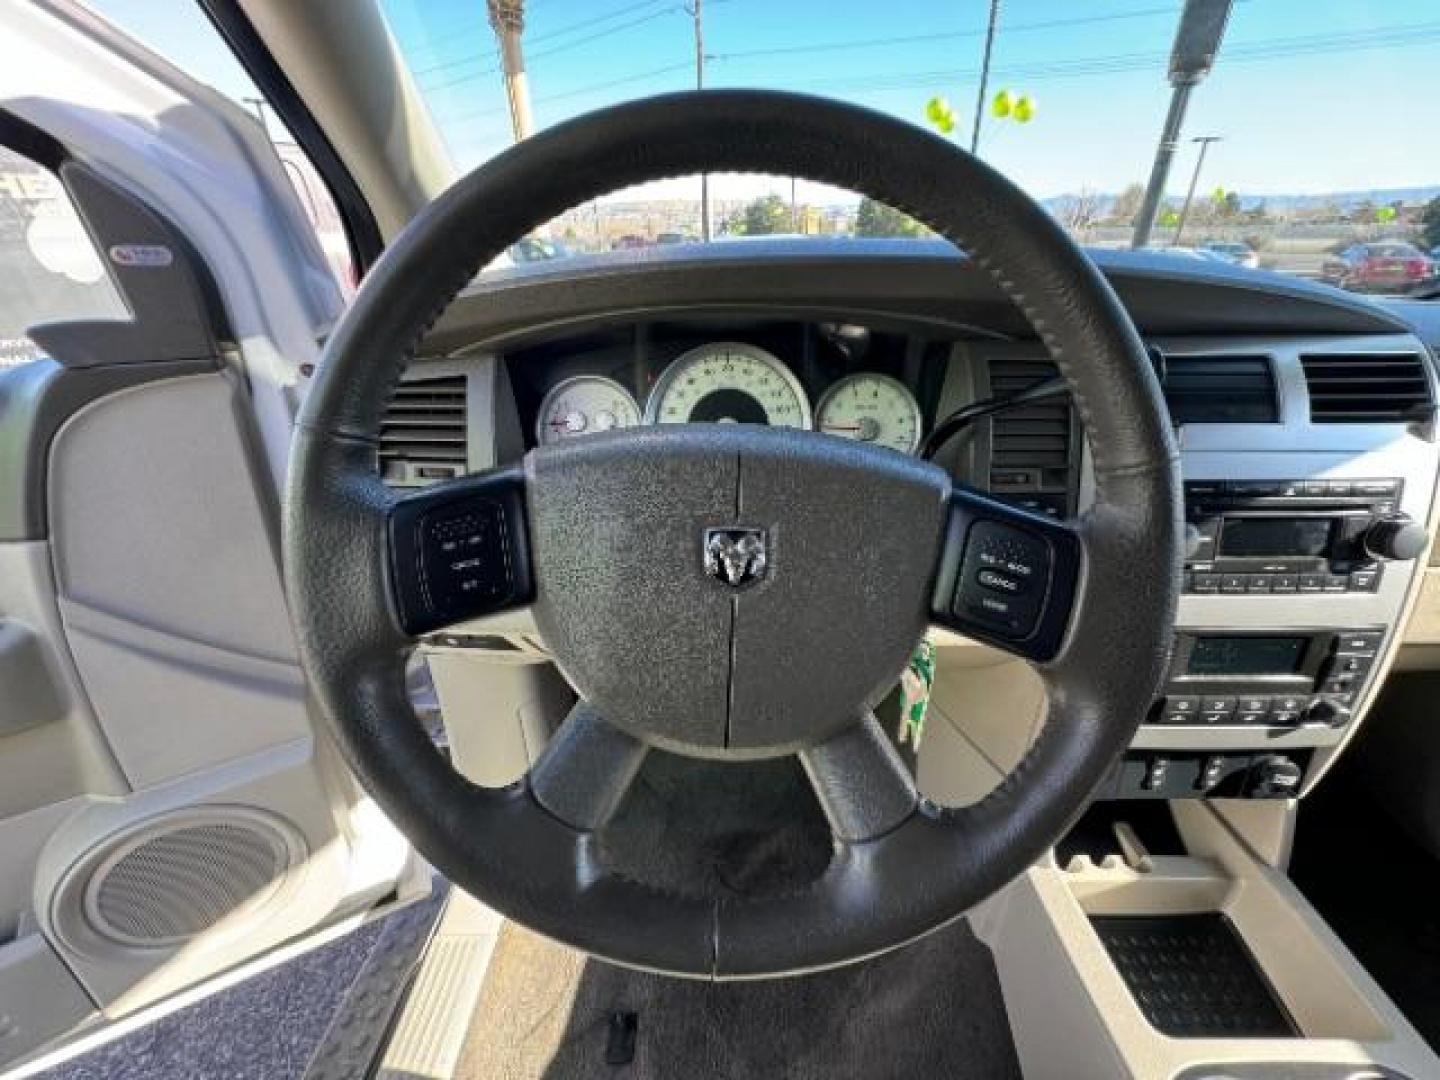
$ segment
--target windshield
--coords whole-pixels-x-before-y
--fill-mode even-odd
[[[1358,287],[1326,262],[1355,243],[1409,240],[1426,253],[1440,245],[1440,114],[1433,89],[1440,62],[1440,13],[1431,0],[1244,0],[1191,4],[1203,16],[1181,34],[1181,2],[1034,0],[993,5],[983,2],[793,0],[768,4],[753,0],[502,0],[498,31],[477,0],[383,0],[383,11],[458,167],[465,170],[504,150],[518,135],[610,103],[696,85],[777,88],[829,95],[877,108],[928,128],[983,156],[1043,202],[1081,242],[1098,247],[1142,246],[1193,259],[1197,248],[1246,270],[1257,266]],[[565,254],[754,235],[921,237],[926,233],[903,215],[803,179],[710,177],[706,220],[699,177],[653,185],[575,209],[545,231]],[[1170,160],[1145,203],[1176,81],[1192,84]],[[1215,59],[1177,72],[1171,61],[1197,51]],[[1417,281],[1397,278],[1382,288],[1401,292]],[[523,101],[517,117],[506,84]]]

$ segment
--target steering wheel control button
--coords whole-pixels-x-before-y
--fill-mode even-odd
[[[445,508],[425,515],[420,524],[422,563],[421,585],[426,605],[434,613],[462,615],[470,610],[492,604],[508,595],[512,585],[508,548],[500,506],[489,501]]]
[[[531,592],[520,490],[516,476],[501,474],[488,478],[459,480],[403,499],[391,510],[392,573],[403,629],[413,635],[424,634],[525,601]]]
[[[1025,579],[1012,576],[992,569],[981,569],[977,575],[977,581],[981,586],[994,592],[1006,595],[1018,595],[1027,589],[1028,583]]]
[[[971,525],[952,609],[956,616],[969,619],[1003,637],[1021,639],[1033,632],[1041,614],[1051,560],[1050,547],[1044,539],[1024,529],[996,521],[981,521]]]

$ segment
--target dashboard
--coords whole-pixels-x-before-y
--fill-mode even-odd
[[[1435,342],[1440,330],[1406,312],[1291,279],[1222,267],[1180,267],[1136,253],[1094,255],[1164,370],[1165,398],[1182,452],[1187,528],[1186,566],[1170,675],[1105,794],[1125,798],[1285,797],[1312,786],[1351,737],[1397,657],[1409,622],[1440,625],[1421,597],[1440,607],[1440,577],[1422,561],[1436,526]],[[915,453],[940,420],[981,400],[1011,396],[1055,375],[1048,354],[984,275],[946,245],[847,242],[683,249],[506,274],[472,286],[434,330],[401,386],[381,443],[386,480],[404,486],[519,460],[529,448],[617,428],[691,422],[779,424]],[[1067,397],[1028,404],[969,426],[934,456],[957,479],[1038,514],[1072,517],[1090,505],[1091,480],[1083,427]],[[505,640],[539,652],[544,645],[522,633]],[[476,647],[500,638],[476,634]]]

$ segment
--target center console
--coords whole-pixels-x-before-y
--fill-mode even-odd
[[[1293,798],[1312,785],[1352,733],[1381,682],[1419,572],[1417,559],[1427,550],[1437,460],[1433,432],[1419,424],[1316,420],[1308,371],[1337,349],[1335,344],[1320,339],[1245,349],[1197,341],[1160,343],[1171,359],[1202,356],[1209,366],[1265,352],[1277,404],[1270,421],[1195,423],[1180,426],[1185,522],[1185,560],[1172,659],[1164,684],[1106,794],[1113,798]],[[1363,368],[1367,349],[1397,341],[1346,342],[1344,362]]]

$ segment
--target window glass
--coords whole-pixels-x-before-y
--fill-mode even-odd
[[[250,113],[263,128],[297,194],[302,207],[333,273],[347,296],[357,279],[343,224],[331,196],[320,175],[257,88],[195,0],[90,0],[91,5],[113,24],[193,77],[224,95]]]
[[[129,313],[107,273],[103,261],[57,176],[24,156],[0,146],[0,370],[38,359],[43,353],[27,335],[28,328],[41,323],[77,319],[126,319]]]

